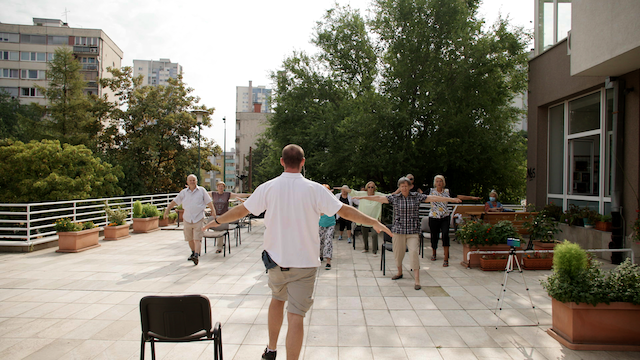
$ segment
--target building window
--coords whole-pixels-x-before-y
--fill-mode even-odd
[[[602,90],[570,100],[549,108],[548,116],[548,176],[547,183],[548,187],[547,202],[561,205],[566,209],[568,205],[587,206],[601,213],[606,213],[610,207],[611,148],[611,125],[613,96],[612,90]]]
[[[32,35],[22,34],[21,37],[21,43],[38,44],[45,45],[46,43],[46,36],[44,35]]]
[[[8,93],[12,98],[18,97],[19,93],[19,89],[16,87],[0,87],[0,91],[4,91]]]
[[[45,79],[46,77],[46,71],[42,70],[24,70],[24,69],[20,71],[22,72],[21,77],[23,79]]]
[[[40,91],[36,88],[21,88],[21,92],[20,92],[22,97],[41,97],[43,96]]]
[[[536,33],[535,37],[536,41],[536,53],[539,54],[545,51],[552,46],[567,37],[568,33],[571,29],[571,0],[537,0],[536,5]]]
[[[8,51],[0,51],[0,60],[4,60],[17,61],[19,60],[19,54],[18,52]]]
[[[98,44],[98,39],[100,38],[94,37],[75,37],[75,45],[84,46],[97,46]]]
[[[17,69],[0,69],[0,77],[5,78],[19,78],[19,70]]]
[[[7,42],[18,43],[19,41],[19,34],[9,33],[0,33],[0,42]]]
[[[51,45],[67,45],[69,41],[68,37],[66,36],[48,36],[48,44]]]
[[[30,61],[45,62],[46,60],[46,53],[40,52],[21,52],[21,55],[20,60],[23,61]]]

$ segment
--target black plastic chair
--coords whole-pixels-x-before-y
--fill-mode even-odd
[[[216,322],[212,329],[211,306],[208,298],[202,295],[184,295],[182,296],[147,296],[141,299],[140,304],[142,335],[140,359],[144,360],[145,350],[145,342],[151,342],[152,359],[155,360],[155,342],[180,342],[203,341],[214,341],[214,360],[223,360],[220,322]]]
[[[223,238],[223,257],[226,257],[227,247],[230,254],[231,252],[230,240],[228,228],[228,224],[223,224],[217,228],[213,228],[203,231],[204,252],[206,255],[207,251],[207,240],[210,238],[216,239]]]
[[[381,254],[381,269],[383,272],[383,277],[386,273],[386,251],[392,252],[393,250],[392,239],[387,233],[383,232],[380,232],[383,236],[383,242],[382,242],[380,250]],[[392,225],[387,225],[388,228],[391,228]]]

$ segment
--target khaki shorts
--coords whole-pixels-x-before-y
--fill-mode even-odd
[[[284,301],[288,301],[287,310],[288,312],[300,315],[304,317],[306,313],[313,304],[313,291],[317,272],[317,268],[291,268],[287,271],[282,271],[280,267],[276,266],[268,271],[269,279],[268,285],[272,290],[272,297],[277,300]]]
[[[185,241],[201,241],[204,234],[202,228],[204,225],[205,220],[204,218],[199,221],[195,223],[190,223],[185,221],[183,222],[184,230],[184,237]]]

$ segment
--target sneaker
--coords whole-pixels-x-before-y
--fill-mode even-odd
[[[362,253],[367,253],[370,251],[368,250],[362,250]]]
[[[342,240],[342,236],[340,235],[338,238],[338,240]]]
[[[193,251],[187,260],[189,261],[193,260],[193,258],[195,254]]]
[[[352,240],[349,236],[348,241],[349,244],[350,242],[351,244]]]
[[[269,360],[274,360],[276,359],[277,351],[269,352],[267,348],[265,348],[265,350],[263,354],[262,355],[262,359]]]
[[[327,263],[325,267],[326,270],[330,270],[331,268],[331,264],[329,263]]]
[[[199,256],[196,254],[195,253],[193,257],[192,258],[193,263],[194,261],[194,265],[198,265],[199,261]]]

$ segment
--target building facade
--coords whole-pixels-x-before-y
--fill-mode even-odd
[[[178,75],[182,75],[182,66],[177,63],[172,63],[170,59],[161,59],[159,60],[133,60],[133,69],[134,77],[141,75],[143,76],[142,86],[149,85],[156,86],[160,85],[167,86],[169,78],[177,79]]]
[[[602,214],[611,214],[613,218],[613,231],[609,246],[615,248],[633,248],[638,262],[640,247],[630,239],[631,224],[638,216],[640,185],[640,26],[637,17],[640,13],[640,2],[633,0],[621,0],[614,2],[603,2],[596,0],[583,0],[574,2],[538,0],[536,4],[537,19],[554,19],[566,22],[566,11],[570,13],[570,32],[562,39],[559,29],[567,29],[566,24],[536,26],[536,37],[543,36],[548,40],[536,39],[537,55],[529,62],[528,161],[527,201],[539,205],[553,203],[566,209],[571,205],[590,208]],[[550,30],[556,43],[550,44],[545,29]]]
[[[224,181],[226,186],[226,191],[238,192],[237,186],[236,169],[236,153],[234,147],[230,151],[226,152],[223,159],[222,153],[214,157],[209,157],[209,161],[219,167],[221,171],[214,171],[208,172],[208,177],[205,178],[205,183],[209,185],[211,190],[215,191],[217,182],[222,180],[225,177]]]
[[[46,101],[43,94],[37,89],[36,85],[47,87],[46,71],[48,62],[52,60],[56,49],[62,46],[70,48],[82,65],[82,73],[87,84],[85,93],[101,96],[106,94],[109,100],[115,100],[114,94],[108,89],[101,88],[98,83],[99,78],[108,78],[112,75],[107,71],[107,67],[120,68],[123,55],[122,50],[100,29],[88,29],[72,28],[58,19],[51,19],[33,18],[33,25],[21,25],[0,23],[0,90],[4,90],[24,104],[34,102],[45,105]]]
[[[236,112],[245,112],[270,113],[271,111],[270,103],[271,89],[268,89],[264,86],[253,87],[252,81],[249,81],[249,86],[245,87],[241,86],[236,86],[236,97],[237,101],[236,106]]]

